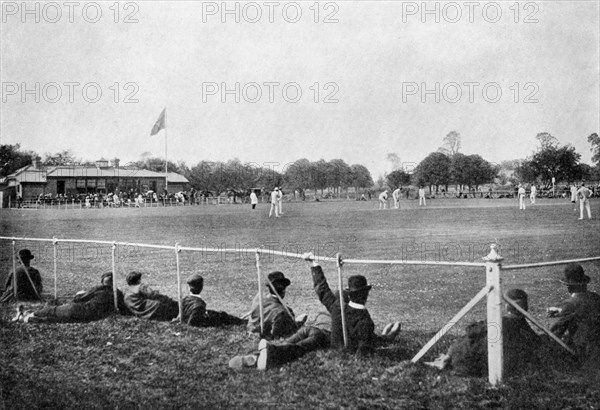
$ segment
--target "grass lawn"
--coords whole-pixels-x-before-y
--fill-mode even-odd
[[[600,403],[599,374],[579,371],[560,361],[522,377],[508,378],[499,389],[490,388],[484,379],[466,378],[407,363],[422,345],[486,284],[483,268],[346,264],[343,275],[364,274],[374,286],[367,306],[379,332],[389,321],[400,320],[404,329],[394,345],[365,360],[334,351],[312,352],[296,362],[267,372],[229,370],[227,363],[232,356],[254,350],[259,339],[247,335],[244,328],[199,329],[171,323],[147,322],[125,316],[87,324],[31,325],[8,323],[15,304],[1,307],[0,402],[5,408],[366,408],[398,409],[437,408],[598,408]],[[579,221],[571,203],[563,199],[543,200],[521,212],[516,200],[442,199],[428,201],[427,208],[419,208],[416,201],[401,201],[401,210],[378,210],[377,201],[284,203],[284,217],[269,219],[266,203],[253,212],[248,205],[231,205],[167,208],[67,210],[0,210],[0,236],[90,239],[157,244],[240,249],[235,253],[184,252],[179,256],[183,278],[199,271],[205,278],[203,297],[210,308],[242,316],[247,311],[257,290],[254,247],[297,253],[311,251],[320,256],[333,256],[338,252],[347,259],[390,259],[479,262],[489,251],[489,243],[498,242],[505,265],[595,256],[600,256],[600,201],[592,200],[592,213],[596,219]],[[62,300],[97,284],[101,273],[111,269],[111,246],[91,244],[59,244],[57,296]],[[145,272],[144,281],[161,292],[176,298],[177,288],[174,251],[120,247],[117,259],[118,287],[125,288],[125,274],[133,269]],[[552,323],[544,315],[545,307],[557,305],[568,296],[560,282],[562,266],[504,272],[503,287],[521,287],[530,294],[530,312],[545,325]],[[310,271],[304,262],[290,257],[262,255],[262,271],[282,270],[292,281],[285,300],[298,313],[316,313],[321,307],[311,287]],[[42,272],[46,297],[54,294],[52,246],[47,243],[20,241],[16,248],[28,247],[36,256],[32,263]],[[485,319],[485,303],[481,303],[424,357],[427,361],[446,349],[471,320]],[[12,269],[10,241],[0,241],[0,280]],[[583,266],[592,278],[591,290],[600,292],[600,263],[588,263]],[[337,269],[333,263],[322,263],[332,288],[337,288]]]

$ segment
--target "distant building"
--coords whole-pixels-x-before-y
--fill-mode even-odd
[[[150,190],[161,193],[165,190],[165,174],[152,171],[129,167],[119,167],[118,163],[109,165],[108,161],[96,161],[95,166],[81,165],[52,166],[44,168],[40,166],[39,162],[24,167],[0,180],[0,191],[2,191],[5,203],[10,198],[15,202],[19,194],[25,200],[30,200],[36,198],[41,194],[62,195],[69,195],[131,191],[144,193]],[[170,171],[168,175],[168,192],[172,193],[185,190],[190,183],[184,176]]]

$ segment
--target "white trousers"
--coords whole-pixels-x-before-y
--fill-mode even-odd
[[[580,204],[580,219],[583,219],[584,215],[584,207],[587,211],[587,214],[589,219],[592,219],[591,214],[590,201],[587,199],[583,200],[581,198],[579,202]]]

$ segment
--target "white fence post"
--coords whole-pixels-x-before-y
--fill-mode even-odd
[[[57,297],[57,245],[58,241],[56,237],[53,237],[53,244],[54,274],[54,298],[56,301]]]
[[[487,285],[492,287],[491,288],[487,298],[487,326],[488,364],[488,375],[489,381],[492,386],[496,386],[502,382],[503,374],[503,342],[502,319],[502,305],[501,272],[501,262],[503,259],[496,251],[496,245],[492,243],[490,253],[483,258],[486,262],[486,275]],[[491,331],[495,328],[495,332]]]
[[[181,282],[180,265],[180,261],[179,254],[181,251],[180,246],[179,248],[179,243],[176,243],[175,246],[176,264],[177,274],[178,300],[179,310],[179,314],[178,318],[181,323],[183,320],[183,308],[182,299]]]
[[[111,255],[112,253],[112,271],[113,295],[113,299],[115,310],[115,312],[119,313],[118,299],[117,280],[116,261],[116,253],[117,245],[115,241],[114,243],[113,241]]]
[[[346,324],[345,310],[344,308],[345,302],[343,296],[343,289],[342,270],[341,258],[339,252],[336,255],[337,262],[336,260],[338,271],[338,279],[339,299],[341,314],[342,325],[344,346],[348,348],[348,340]]]
[[[17,280],[16,259],[16,242],[14,239],[12,242],[12,250],[13,280],[13,287],[15,300],[18,300]]]
[[[264,319],[263,314],[262,291],[261,282],[260,259],[260,253],[258,249],[256,249],[255,254],[256,258],[256,262],[258,281],[257,279],[258,287],[258,295],[260,323],[261,335],[264,333]]]

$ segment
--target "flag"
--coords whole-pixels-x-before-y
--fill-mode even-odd
[[[166,107],[165,107],[154,125],[151,131],[150,136],[152,136],[156,134],[161,130],[165,128]]]

